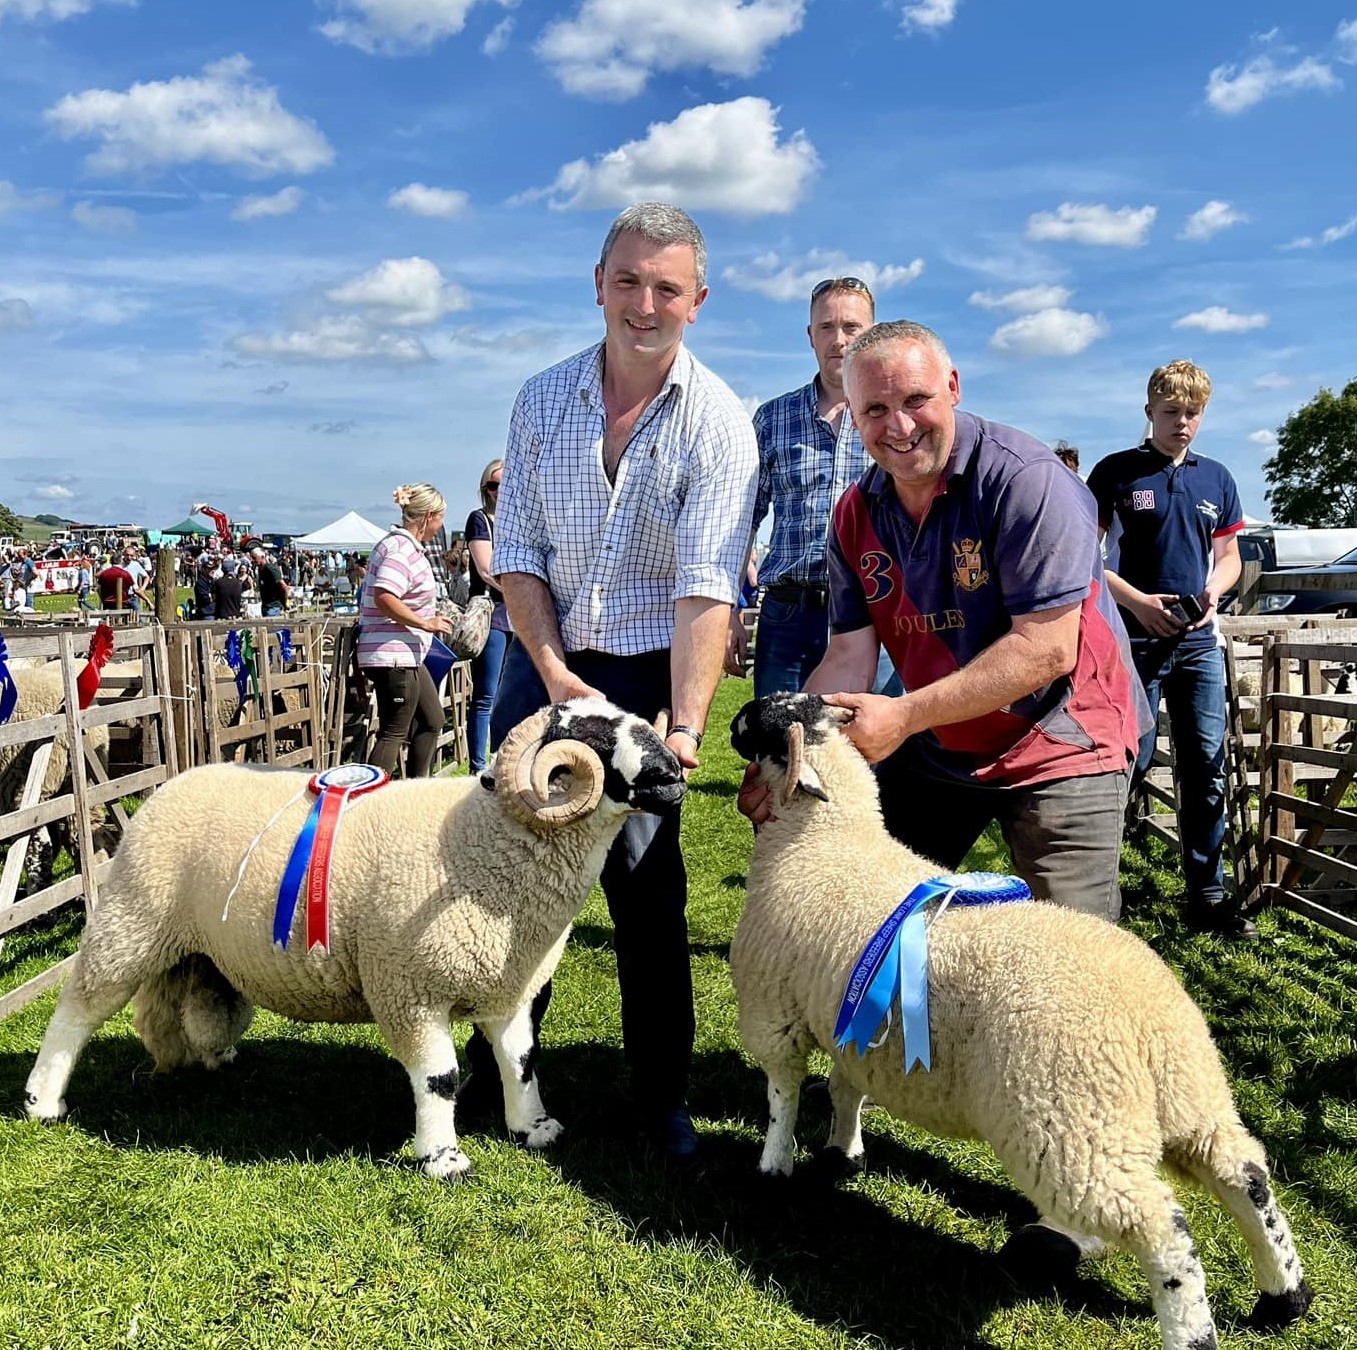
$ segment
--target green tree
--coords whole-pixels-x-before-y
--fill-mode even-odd
[[[21,536],[23,532],[22,522],[8,507],[0,502],[0,535],[13,536],[17,538]]]
[[[1357,525],[1357,378],[1352,379],[1337,396],[1329,388],[1321,388],[1315,398],[1290,415],[1279,429],[1276,453],[1264,463],[1264,476],[1270,485],[1266,495],[1277,523],[1316,527],[1343,527]]]

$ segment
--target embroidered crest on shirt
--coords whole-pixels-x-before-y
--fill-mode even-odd
[[[954,579],[961,588],[967,591],[976,591],[989,581],[989,573],[984,569],[979,540],[964,539],[953,543]]]
[[[1219,518],[1220,510],[1219,505],[1210,501],[1204,500],[1199,502],[1196,509],[1200,513],[1210,519],[1213,524],[1217,522]]]

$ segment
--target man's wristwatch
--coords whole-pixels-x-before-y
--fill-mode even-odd
[[[680,733],[690,737],[694,742],[696,748],[700,750],[703,740],[703,732],[688,726],[679,724],[670,727],[668,735]]]

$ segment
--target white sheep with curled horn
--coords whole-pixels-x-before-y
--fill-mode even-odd
[[[860,954],[913,888],[941,871],[885,832],[873,771],[840,729],[849,714],[807,694],[782,694],[748,703],[732,723],[732,745],[775,791],[775,818],[759,829],[749,872],[747,900],[730,953],[742,1040],[768,1077],[769,1125],[759,1168],[768,1175],[791,1174],[799,1089],[812,1048],[830,1053],[833,1123],[827,1147],[839,1170],[862,1165],[861,1108],[866,1095],[892,1114],[942,1135],[986,1140],[1055,1235],[1123,1245],[1136,1255],[1147,1278],[1166,1350],[1210,1350],[1218,1344],[1196,1247],[1161,1165],[1204,1186],[1230,1211],[1246,1240],[1259,1290],[1253,1324],[1274,1329],[1300,1318],[1313,1297],[1270,1182],[1264,1149],[1241,1125],[1221,1063],[1202,1015],[1162,960],[1140,939],[1100,918],[1037,901],[947,908],[928,931],[927,990],[932,1068],[907,1072],[898,1017],[874,1049],[836,1048],[837,1013]]]
[[[416,1109],[415,1154],[428,1176],[456,1179],[471,1170],[453,1125],[459,1073],[449,1019],[473,1020],[490,1039],[503,1081],[507,1128],[533,1149],[553,1144],[562,1127],[545,1112],[538,1089],[530,1002],[557,965],[570,930],[628,813],[676,809],[686,789],[682,769],[657,727],[600,699],[577,699],[542,710],[514,729],[481,779],[418,779],[390,784],[349,802],[336,835],[329,881],[330,947],[307,950],[300,904],[285,948],[271,941],[275,910],[287,860],[312,804],[307,773],[228,764],[197,767],[166,784],[133,816],[27,1082],[25,1107],[33,1119],[58,1120],[67,1111],[63,1095],[78,1056],[93,1031],[135,996],[138,1032],[162,1069],[198,1060],[212,1066],[230,1058],[255,1004],[302,1021],[375,1022],[411,1079]]]

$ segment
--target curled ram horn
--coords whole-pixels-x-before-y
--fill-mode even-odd
[[[543,709],[514,728],[500,748],[496,760],[496,776],[502,800],[512,815],[538,832],[564,826],[594,811],[602,796],[604,772],[599,755],[581,741],[566,739],[542,746],[551,710]],[[571,788],[559,801],[551,801],[550,774],[563,766],[571,771]]]
[[[657,735],[661,741],[666,740],[669,734],[670,720],[670,710],[666,708],[661,708],[655,717],[653,725]]]

